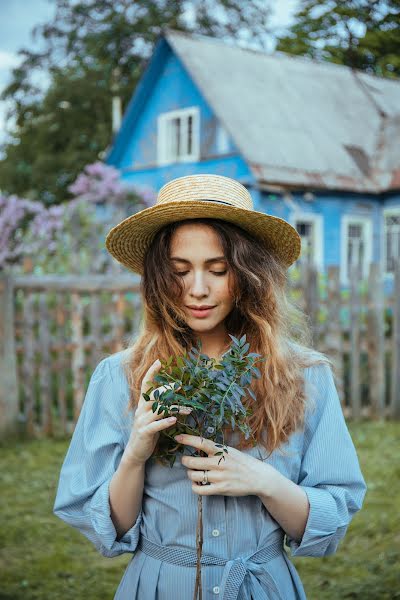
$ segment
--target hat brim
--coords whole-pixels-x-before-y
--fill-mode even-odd
[[[133,272],[143,275],[143,265],[146,252],[156,233],[164,226],[170,223],[195,218],[218,218],[237,225],[258,239],[275,253],[287,268],[296,261],[301,251],[301,239],[295,228],[286,221],[280,218],[253,210],[249,210],[204,200],[186,202],[178,201],[170,201],[164,205],[160,204],[147,208],[128,217],[111,229],[106,238],[106,248],[115,259]]]

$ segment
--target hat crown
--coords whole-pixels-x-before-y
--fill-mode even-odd
[[[172,202],[199,201],[208,201],[221,203],[243,209],[254,210],[252,198],[248,190],[241,184],[234,180],[224,176],[209,174],[202,175],[193,175],[177,178],[165,184],[160,190],[157,197],[156,205]]]

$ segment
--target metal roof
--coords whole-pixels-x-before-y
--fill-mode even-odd
[[[240,48],[211,38],[168,30],[165,37],[188,71],[204,97],[230,135],[260,184],[289,188],[324,188],[376,193],[400,188],[400,81],[373,76],[344,66],[291,56],[280,52],[272,54]]]

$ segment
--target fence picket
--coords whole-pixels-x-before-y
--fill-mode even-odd
[[[341,302],[340,293],[339,270],[338,266],[329,266],[327,274],[327,308],[325,334],[325,350],[332,362],[334,366],[333,372],[339,398],[343,409],[345,408],[343,382],[344,375],[343,360],[343,340],[342,331],[340,325],[340,314]]]
[[[74,404],[73,409],[74,421],[76,421],[80,413],[85,394],[84,383],[84,371],[85,367],[83,337],[83,319],[84,309],[81,294],[74,292],[71,295],[71,310],[72,340],[73,347],[72,350],[72,358],[71,362],[72,368]]]
[[[383,418],[385,414],[385,336],[384,303],[383,284],[379,266],[377,263],[371,263],[370,268],[370,284],[368,288],[367,336],[369,383],[369,397],[371,408],[371,416],[378,418]]]
[[[350,317],[351,321],[350,334],[350,343],[351,347],[350,354],[350,396],[351,416],[356,419],[359,419],[361,415],[361,401],[360,378],[360,315],[361,309],[360,305],[359,282],[359,273],[356,266],[352,266],[350,270]]]
[[[391,413],[394,418],[399,419],[400,417],[400,262],[396,263],[394,286],[393,319],[392,353],[391,386]]]

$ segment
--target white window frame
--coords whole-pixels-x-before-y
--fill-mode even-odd
[[[158,115],[157,128],[157,162],[159,166],[175,163],[184,162],[189,162],[198,161],[200,157],[200,114],[199,107],[196,106],[162,113]],[[175,119],[182,119],[180,138],[180,146],[183,147],[187,133],[187,123],[190,116],[192,117],[192,152],[178,155],[180,156],[171,156],[168,151],[168,124]]]
[[[387,254],[386,250],[387,246],[386,239],[387,233],[386,220],[386,216],[400,216],[400,207],[394,207],[383,208],[382,231],[383,231],[382,240],[381,252],[382,260],[382,271],[384,272],[384,276],[390,278],[394,278],[394,273],[387,271]]]
[[[362,225],[362,229],[364,237],[365,250],[364,255],[364,260],[362,266],[362,277],[367,279],[369,272],[369,266],[372,261],[373,231],[372,220],[368,217],[360,215],[352,215],[343,215],[341,219],[341,229],[340,278],[343,285],[350,285],[347,261],[348,243],[348,234],[350,225]]]
[[[323,237],[323,215],[304,211],[297,211],[292,212],[289,223],[297,230],[297,222],[299,221],[313,224],[314,238],[314,258],[313,263],[319,272],[324,272],[324,260]],[[298,260],[299,262],[301,259],[301,254]]]

